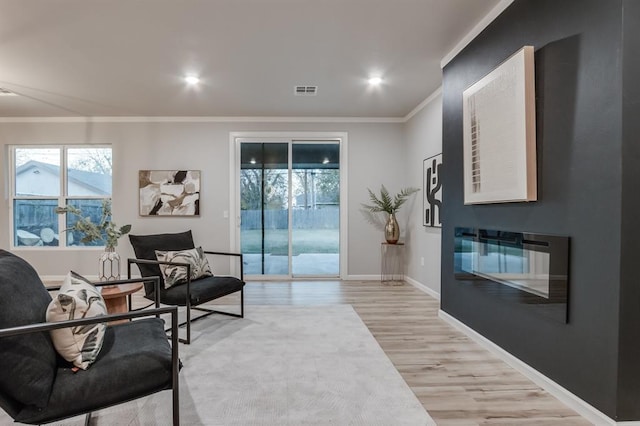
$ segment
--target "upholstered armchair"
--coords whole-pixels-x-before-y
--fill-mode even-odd
[[[4,250],[0,250],[0,357],[2,364],[0,371],[0,406],[18,423],[39,424],[57,421],[86,413],[88,423],[91,412],[172,388],[173,424],[179,426],[178,361],[178,341],[174,337],[170,346],[166,337],[163,320],[157,317],[161,314],[171,314],[172,328],[177,335],[177,308],[171,307],[56,322],[44,322],[52,298],[35,271],[26,261]],[[73,328],[74,332],[82,328],[93,327],[97,324],[124,319],[135,320],[105,327],[103,343],[95,361],[85,370],[79,370],[59,356],[54,347],[50,331]],[[159,285],[159,278],[149,278],[151,284]],[[96,285],[114,284],[110,282]]]
[[[179,327],[186,325],[186,339],[179,338],[182,343],[191,344],[191,322],[216,313],[242,318],[244,314],[244,296],[243,257],[241,253],[234,253],[204,250],[195,247],[191,231],[149,235],[128,235],[137,258],[128,260],[128,278],[132,278],[132,265],[137,265],[142,277],[161,276],[161,287],[158,293],[151,284],[145,284],[145,297],[155,302],[157,307],[161,304],[182,306],[186,307],[186,321],[182,322]],[[213,256],[223,256],[239,260],[239,277],[213,275],[213,273],[206,273],[208,262],[192,259],[200,251],[200,257]],[[235,313],[206,308],[200,305],[236,292],[240,292],[240,313]],[[206,313],[192,319],[191,309]],[[206,272],[197,278],[196,272]],[[164,260],[157,259],[161,254]]]

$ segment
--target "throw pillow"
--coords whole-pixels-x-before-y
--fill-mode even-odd
[[[66,277],[57,295],[48,306],[46,320],[52,322],[101,316],[107,314],[107,309],[103,298],[99,290],[85,278],[71,271]],[[105,322],[83,326],[59,329],[51,331],[51,335],[54,346],[60,355],[66,360],[72,362],[75,366],[85,370],[95,361],[102,347],[106,326]]]
[[[203,277],[213,276],[212,272],[202,247],[198,247],[193,249],[178,251],[162,251],[156,250],[157,261],[188,263],[191,267],[191,281]],[[174,285],[187,282],[187,268],[183,266],[161,264],[160,267],[165,283],[165,287],[168,288]]]

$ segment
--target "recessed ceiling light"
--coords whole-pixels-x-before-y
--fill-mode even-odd
[[[369,78],[368,83],[373,86],[377,86],[381,84],[382,82],[382,78],[378,76],[372,76],[374,77]]]
[[[256,161],[253,157],[250,161],[250,164],[256,164]]]
[[[322,160],[322,164],[327,164],[331,161],[327,158],[324,158],[323,162]]]
[[[200,81],[199,77],[198,77],[194,75],[186,75],[184,79],[187,84],[191,85],[195,85],[199,83]]]

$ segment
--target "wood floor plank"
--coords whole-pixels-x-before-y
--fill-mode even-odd
[[[438,425],[453,426],[463,425],[582,426],[590,423],[498,358],[437,317],[440,302],[411,285],[395,286],[382,286],[379,281],[293,281],[289,282],[248,282],[245,288],[245,309],[250,310],[252,305],[314,305],[351,304],[362,319],[403,378]],[[216,300],[216,304],[237,304],[240,300],[236,294]],[[134,296],[134,306],[143,303],[141,295]]]

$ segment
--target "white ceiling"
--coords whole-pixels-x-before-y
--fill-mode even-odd
[[[500,0],[0,0],[0,86],[22,95],[15,97],[0,96],[0,117],[69,116],[137,116],[346,117],[403,117],[440,86],[441,80],[440,61]],[[293,88],[298,84],[319,86],[317,97],[294,97]],[[188,72],[200,74],[202,81],[198,88],[188,88],[181,78]],[[371,73],[379,73],[385,80],[383,85],[373,90],[365,81]]]

